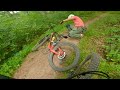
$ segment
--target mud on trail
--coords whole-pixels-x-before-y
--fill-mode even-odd
[[[50,67],[48,60],[49,53],[50,52],[46,53],[43,52],[47,50],[43,49],[40,49],[39,47],[39,50],[34,52],[32,52],[29,54],[27,56],[21,66],[16,72],[17,73],[15,73],[13,78],[18,79],[56,79],[59,75],[60,77],[61,73],[54,70]],[[97,20],[106,15],[106,13],[105,13],[103,14],[102,14],[99,16],[93,19],[88,21],[85,23],[86,27],[89,27],[87,26]],[[69,42],[71,42],[77,45],[78,44],[80,40],[79,39],[75,39],[69,38],[68,39],[64,39],[64,41]]]

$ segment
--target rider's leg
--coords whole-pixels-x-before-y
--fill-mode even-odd
[[[72,30],[69,32],[69,36],[73,38],[80,38],[80,34],[78,34],[77,30]]]
[[[86,32],[87,28],[85,27],[81,27],[82,29],[82,34],[84,34]],[[79,29],[79,28],[78,27],[78,29]]]
[[[69,36],[74,38],[78,38],[83,37],[83,33],[82,35],[83,29],[82,28],[76,29],[78,28],[74,28],[74,30],[72,30],[69,32]]]
[[[73,30],[73,25],[67,24],[66,26],[68,30],[69,31]]]

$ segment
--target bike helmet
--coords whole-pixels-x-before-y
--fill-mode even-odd
[[[68,19],[74,16],[75,15],[71,14],[68,16]]]

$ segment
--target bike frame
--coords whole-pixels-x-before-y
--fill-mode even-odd
[[[64,52],[59,46],[55,52],[54,47],[57,46],[52,44],[55,43],[50,41],[48,45],[48,47],[49,51],[57,55],[63,55]],[[52,36],[51,38],[53,38]],[[59,41],[58,40],[58,42],[59,42]]]

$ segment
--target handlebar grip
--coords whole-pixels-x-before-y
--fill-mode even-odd
[[[62,24],[64,22],[62,21],[59,23]]]

